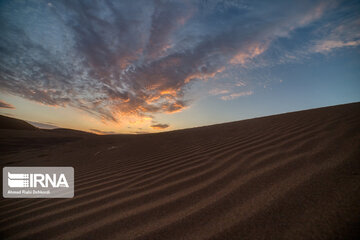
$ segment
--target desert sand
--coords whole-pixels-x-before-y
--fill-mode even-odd
[[[0,234],[3,239],[227,239],[352,239],[360,236],[358,228],[360,224],[360,103],[354,103],[215,125],[155,134],[131,135],[97,135],[71,130],[38,130],[20,123],[9,124],[9,119],[1,121],[0,138],[1,166],[73,166],[75,170],[75,197],[71,199],[1,199],[0,210]]]

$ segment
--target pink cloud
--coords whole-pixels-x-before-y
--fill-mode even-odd
[[[0,101],[0,108],[10,109],[14,109],[16,108],[12,105],[1,100]]]

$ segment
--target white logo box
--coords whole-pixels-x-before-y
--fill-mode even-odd
[[[74,195],[74,167],[3,167],[3,197],[6,198],[72,198]]]

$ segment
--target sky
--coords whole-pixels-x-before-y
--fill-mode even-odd
[[[99,1],[62,1],[20,0],[4,1],[0,0],[0,114],[23,119],[41,128],[63,127],[103,134],[126,133],[135,134],[166,131],[240,120],[288,112],[360,101],[360,1],[307,0],[299,1],[224,1],[199,0],[189,1],[180,0],[158,1],[145,0]]]

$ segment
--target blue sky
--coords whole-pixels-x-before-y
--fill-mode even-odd
[[[0,72],[0,113],[52,126],[73,128],[100,133],[135,133],[163,131],[238,120],[312,108],[360,101],[360,66],[360,1],[1,1]]]

